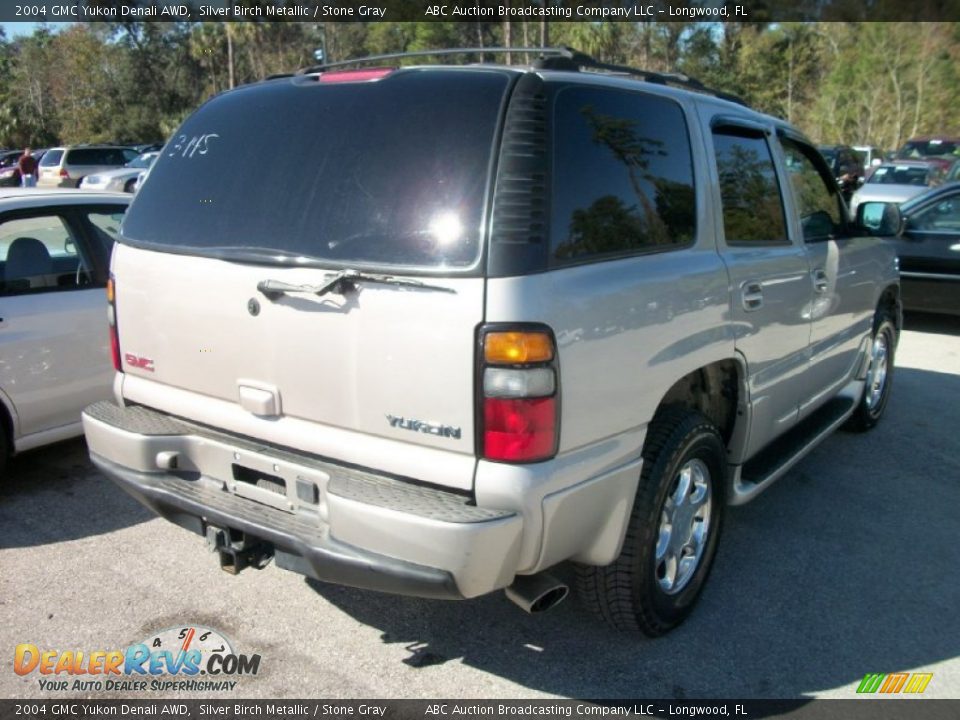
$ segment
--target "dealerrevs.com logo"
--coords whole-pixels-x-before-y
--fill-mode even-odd
[[[36,674],[39,689],[45,691],[106,691],[135,692],[158,691],[233,691],[241,677],[258,675],[262,656],[237,653],[230,642],[218,631],[200,625],[165,629],[121,650],[42,649],[31,643],[17,644],[14,654],[14,671],[21,677]]]

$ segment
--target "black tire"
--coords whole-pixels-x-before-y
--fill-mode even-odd
[[[693,609],[711,569],[722,527],[725,499],[725,452],[723,442],[716,428],[699,413],[684,407],[673,406],[658,411],[649,429],[643,452],[644,463],[622,551],[614,562],[604,567],[577,565],[577,587],[582,601],[592,611],[616,629],[628,631],[638,630],[651,637],[663,635],[686,619]],[[699,554],[685,574],[675,568],[673,578],[676,587],[668,590],[663,586],[671,582],[666,559],[657,560],[657,545],[661,538],[661,520],[666,517],[666,500],[679,491],[680,471],[686,467],[696,467],[700,481],[705,468],[710,506],[700,506],[705,518],[698,520],[704,536]],[[697,527],[697,517],[691,517],[689,527]],[[682,553],[673,557],[685,561],[689,558]],[[691,547],[689,538],[682,551]]]
[[[4,421],[2,408],[0,408],[0,481],[3,480],[4,471],[9,454],[9,450],[7,432],[7,427]]]
[[[136,182],[136,177],[127,181],[124,186],[124,192],[130,193],[134,193],[134,186]]]
[[[880,308],[875,316],[867,378],[863,394],[854,413],[843,427],[854,432],[864,432],[874,427],[883,415],[892,388],[895,354],[898,338],[898,332],[894,318],[888,309]],[[882,346],[884,354],[883,361],[884,371],[881,379],[877,373],[875,365],[878,360],[878,346]],[[881,381],[881,387],[877,387],[877,380]]]

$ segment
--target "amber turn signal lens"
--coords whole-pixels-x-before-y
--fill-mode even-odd
[[[114,281],[112,277],[108,280],[106,288],[107,298],[108,303],[114,303]]]
[[[548,333],[538,332],[492,332],[485,336],[484,347],[485,359],[486,363],[513,364],[520,364],[552,361],[554,354],[554,349],[552,339]]]

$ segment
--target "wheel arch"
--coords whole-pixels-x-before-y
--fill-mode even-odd
[[[746,359],[736,352],[733,356],[715,361],[689,372],[677,380],[664,395],[657,407],[655,414],[667,407],[680,405],[698,411],[715,425],[727,450],[728,462],[737,462],[745,447],[749,428],[749,396]]]

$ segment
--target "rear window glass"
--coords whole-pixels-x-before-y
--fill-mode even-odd
[[[42,157],[39,164],[42,166],[58,166],[63,156],[63,150],[48,150]]]
[[[880,165],[866,182],[873,184],[892,184],[925,186],[936,172],[931,168],[912,166]]]
[[[555,181],[551,218],[551,246],[554,262],[577,262],[638,252],[668,249],[688,244],[694,239],[696,211],[691,151],[686,122],[681,108],[674,101],[650,95],[602,88],[572,87],[561,90],[555,101]]]
[[[455,70],[401,71],[374,82],[319,83],[311,79],[285,80],[252,86],[216,97],[191,116],[170,140],[150,172],[150,179],[125,217],[121,237],[129,242],[224,256],[263,252],[268,256],[302,257],[342,265],[384,265],[465,268],[477,261],[494,136],[509,75],[500,71]]]

